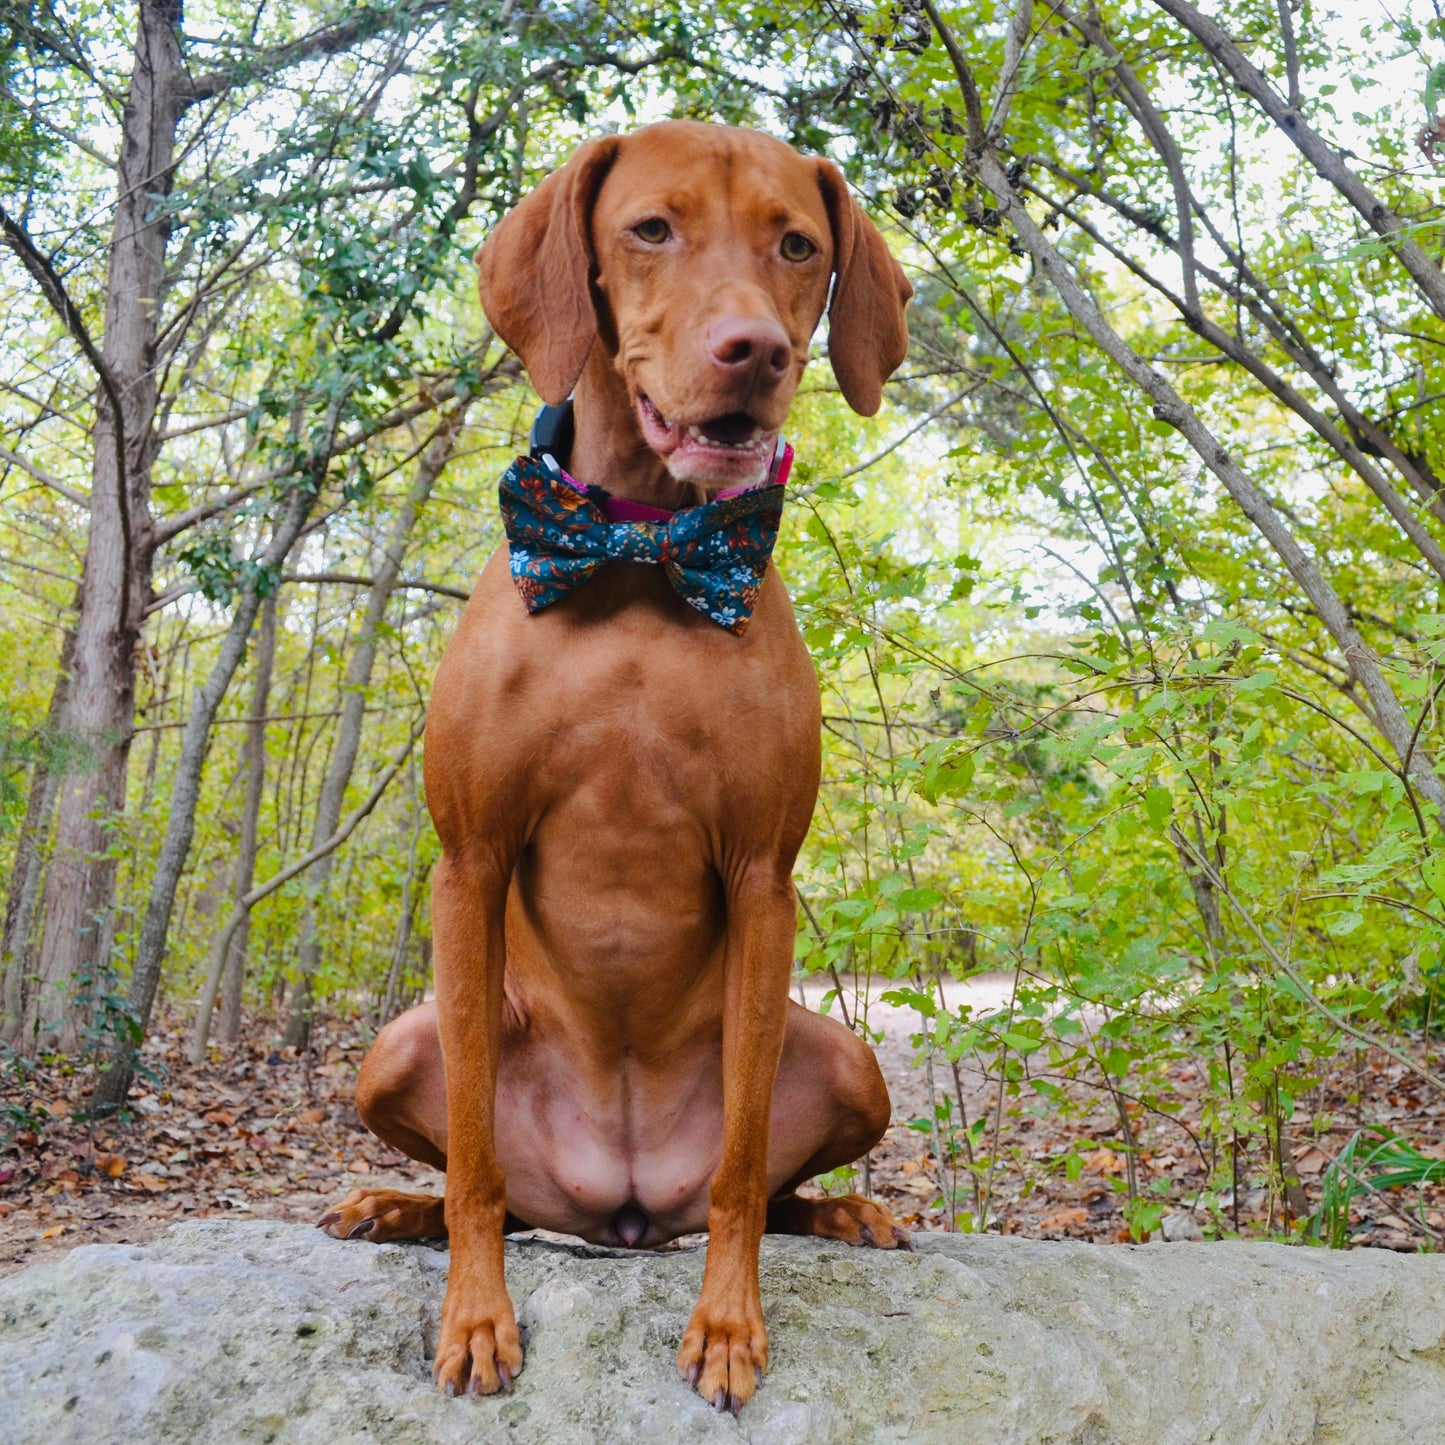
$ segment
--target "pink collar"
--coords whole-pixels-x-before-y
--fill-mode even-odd
[[[601,501],[608,522],[664,522],[672,519],[676,512],[633,501],[607,493]],[[732,488],[719,493],[711,500],[720,501],[766,486],[786,486],[795,450],[783,440],[768,477],[754,486]],[[573,478],[560,466],[557,473],[570,485],[584,494],[593,495],[600,489],[591,488]]]

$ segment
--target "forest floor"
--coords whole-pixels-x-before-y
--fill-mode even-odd
[[[221,1216],[312,1221],[356,1185],[440,1190],[442,1177],[385,1147],[361,1125],[354,1106],[354,1081],[368,1042],[354,1023],[319,1019],[310,1056],[274,1047],[275,1020],[253,1018],[239,1048],[194,1070],[185,1064],[186,1030],[180,1020],[163,1023],[146,1042],[144,1079],[132,1092],[130,1118],[90,1121],[82,1116],[93,1078],[90,1068],[43,1062],[19,1077],[15,1060],[0,1060],[0,1275],[81,1243],[147,1241],[180,1219]],[[998,1139],[992,1170],[981,1160],[979,1198],[965,1169],[942,1171],[961,1212],[982,1209],[998,1232],[1029,1237],[1127,1241],[1128,1158],[1117,1113],[1107,1094],[1089,1111],[1064,1117],[1027,1089],[999,1107],[996,1089],[980,1073],[936,1063],[934,1085],[961,1100],[970,1120],[988,1119],[985,1140]],[[1235,1231],[1246,1237],[1281,1237],[1279,1203],[1263,1185],[1208,1202],[1209,1163],[1192,1144],[1209,1081],[1203,1064],[1184,1062],[1172,1072],[1171,1118],[1131,1107],[1135,1190],[1163,1207],[1153,1233],[1173,1241]],[[1376,1051],[1350,1052],[1296,1111],[1285,1140],[1302,1192],[1294,1199],[1299,1213],[1317,1206],[1328,1164],[1361,1123],[1387,1127],[1430,1154],[1445,1153],[1445,1100],[1431,1099],[1404,1067]],[[928,1079],[909,1040],[917,1018],[874,1003],[868,1017],[885,1032],[877,1053],[893,1098],[895,1123],[868,1161],[867,1185],[910,1230],[949,1229],[928,1115]],[[1351,1203],[1350,1238],[1355,1244],[1405,1250],[1442,1247],[1432,1236],[1445,1233],[1445,1185],[1387,1193],[1360,1192]]]

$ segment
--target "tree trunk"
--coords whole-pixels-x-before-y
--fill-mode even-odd
[[[367,607],[348,666],[343,687],[344,696],[335,747],[321,788],[313,829],[313,848],[336,831],[361,740],[366,698],[377,651],[380,627],[400,573],[408,540],[418,514],[450,458],[467,408],[464,402],[445,417],[438,432],[422,454],[412,488],[394,518],[368,594]],[[302,917],[298,950],[298,975],[292,990],[284,1045],[303,1049],[309,1042],[314,1003],[313,980],[321,960],[320,916],[331,876],[335,855],[328,853],[311,868],[306,908]]]
[[[377,1028],[383,1027],[398,1013],[400,986],[413,933],[415,912],[430,866],[428,861],[418,873],[417,862],[418,848],[425,821],[413,765],[412,774],[412,790],[414,825],[408,853],[407,868],[404,876],[397,930],[388,974],[377,1018]]]
[[[93,1095],[93,1107],[99,1112],[110,1112],[124,1103],[157,994],[172,910],[193,835],[202,771],[211,728],[220,702],[243,657],[261,600],[255,575],[238,596],[235,613],[206,682],[197,690],[182,741],[165,838],[160,852],[145,913],[128,998],[129,1030],[115,1040]],[[296,483],[271,541],[258,561],[261,575],[279,573],[317,499],[326,463],[314,464],[312,479]],[[339,405],[333,407],[329,436],[333,438]]]
[[[258,847],[259,821],[265,781],[265,717],[268,707],[276,641],[277,599],[275,592],[266,598],[262,608],[250,722],[246,741],[247,791],[243,812],[240,843],[232,890],[235,899],[243,898],[253,885]],[[246,957],[249,935],[250,916],[248,912],[230,945],[224,967],[220,1035],[223,1044],[234,1045],[239,1037]]]
[[[69,676],[76,634],[73,625],[64,632],[56,679],[48,707],[41,752],[34,765],[24,822],[19,835],[7,896],[3,936],[0,942],[0,969],[4,970],[3,990],[0,994],[0,1042],[16,1045],[22,1032],[27,981],[33,966],[32,928],[42,872],[42,848],[50,827],[63,764],[53,754],[69,688]]]
[[[117,419],[106,386],[98,391],[86,559],[62,732],[84,749],[84,762],[60,786],[55,845],[45,882],[38,985],[26,1010],[24,1034],[64,1048],[74,1048],[87,1019],[86,983],[109,965],[101,953],[113,900],[117,862],[108,855],[109,817],[123,808],[133,717],[136,643],[151,571],[150,472],[157,448],[155,430],[157,321],[165,280],[164,258],[171,224],[163,202],[172,183],[178,113],[176,82],[183,72],[179,38],[180,7],[169,0],[141,0],[130,87],[122,121],[115,220],[110,252],[102,359],[122,412]],[[125,441],[123,474],[116,446],[118,423]]]

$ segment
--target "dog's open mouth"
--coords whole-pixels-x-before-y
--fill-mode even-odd
[[[638,394],[637,409],[643,435],[649,447],[666,460],[673,475],[685,480],[712,480],[735,484],[761,480],[776,448],[778,431],[766,429],[747,411],[734,411],[692,423],[667,419],[647,395]]]

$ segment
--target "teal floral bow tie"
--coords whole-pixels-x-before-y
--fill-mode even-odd
[[[610,561],[658,563],[681,598],[725,629],[740,636],[750,619],[781,520],[788,448],[774,482],[671,514],[613,498],[601,488],[586,487],[532,456],[519,456],[500,481],[499,493],[513,580],[530,614],[538,612],[584,584]]]

